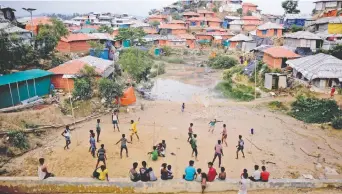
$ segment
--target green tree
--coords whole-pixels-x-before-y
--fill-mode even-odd
[[[296,25],[292,25],[290,29],[290,30],[292,33],[300,31],[303,31],[304,30],[303,27],[298,26]]]
[[[282,2],[282,6],[285,11],[285,14],[296,14],[300,13],[300,10],[297,9],[298,5],[298,1],[294,0],[286,0]]]
[[[107,33],[112,34],[114,30],[113,28],[105,25],[104,25],[100,26],[100,28],[98,30],[98,32],[103,33]]]
[[[215,7],[211,10],[216,13],[218,12],[218,8],[216,7]]]
[[[101,78],[98,83],[98,86],[101,97],[106,98],[107,102],[107,103],[111,103],[115,98],[120,97],[123,95],[123,86],[113,80],[105,78]]]
[[[182,18],[182,17],[179,13],[175,12],[176,13],[172,13],[171,17],[172,15],[172,19],[177,20],[181,20]]]
[[[160,24],[160,22],[156,21],[154,21],[149,24],[153,27],[158,27]]]
[[[87,41],[87,42],[90,46],[93,50],[94,49],[95,56],[99,57],[102,51],[104,50],[105,46],[104,44],[100,43],[100,41],[90,40],[92,41]]]
[[[208,62],[208,65],[213,68],[220,69],[227,69],[232,67],[238,64],[238,62],[235,58],[228,56],[220,55],[213,58],[210,58]]]
[[[137,43],[142,45],[146,42],[143,39],[143,38],[146,34],[143,29],[144,28],[122,28],[118,30],[120,31],[119,32],[118,36],[115,37],[115,40],[120,40],[122,41],[126,40],[130,40],[131,44],[134,44],[132,43],[137,42]]]
[[[333,55],[333,56],[342,60],[342,44],[340,44],[334,47],[329,50],[328,49],[328,54]]]
[[[86,100],[91,98],[93,93],[92,94],[92,89],[91,84],[89,80],[90,79],[82,78],[76,78],[74,81],[74,88],[72,94],[74,99]]]
[[[241,9],[243,8],[239,8],[238,10],[237,8],[237,13],[241,15],[242,15],[243,10]]]
[[[39,30],[37,35],[35,38],[35,46],[39,53],[42,58],[47,58],[52,51],[54,50],[57,45],[60,38],[65,36],[69,34],[69,32],[66,28],[64,24],[59,20],[52,18],[51,20],[51,24],[39,25]]]
[[[120,56],[119,63],[122,67],[124,71],[125,71],[135,80],[139,83],[142,80],[147,80],[147,76],[153,64],[153,61],[149,55],[148,52],[142,51],[136,48],[131,48],[124,50],[124,51]]]
[[[253,15],[251,11],[248,11],[247,14],[247,16],[252,16]]]

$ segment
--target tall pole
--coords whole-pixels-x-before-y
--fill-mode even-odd
[[[34,36],[33,27],[33,16],[32,15],[33,11],[37,10],[33,8],[21,8],[24,10],[30,13],[31,23],[31,28],[32,38]]]
[[[256,69],[257,64],[257,60],[254,60],[254,100],[256,100],[256,78],[257,72],[256,74],[257,67]]]

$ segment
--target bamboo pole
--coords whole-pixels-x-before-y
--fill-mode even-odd
[[[14,102],[12,93],[10,83],[8,84],[9,86],[10,94],[11,96],[12,106],[14,106]]]

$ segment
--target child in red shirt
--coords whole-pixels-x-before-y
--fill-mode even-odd
[[[207,178],[209,182],[210,182],[214,181],[217,175],[216,169],[212,167],[213,165],[212,161],[211,163],[210,161],[208,164],[209,171],[207,177],[209,178]]]
[[[268,182],[270,174],[270,173],[266,171],[266,167],[264,166],[262,166],[261,179],[262,182]]]

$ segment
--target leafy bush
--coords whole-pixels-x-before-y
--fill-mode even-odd
[[[9,138],[9,142],[15,147],[22,149],[28,149],[29,147],[28,139],[26,137],[25,133],[24,133],[21,131],[10,131],[8,134]]]
[[[244,68],[244,66],[242,65],[238,65],[236,66],[235,66],[229,69],[224,70],[223,74],[223,78],[224,80],[228,80],[232,78],[234,74],[241,74],[243,72]]]
[[[208,65],[213,68],[218,69],[227,69],[232,67],[240,63],[234,58],[229,56],[222,55],[220,55],[213,58],[210,58],[208,62]]]
[[[180,64],[184,63],[184,60],[182,58],[176,57],[168,57],[164,59],[166,62],[171,63]]]
[[[288,109],[282,102],[276,101],[271,101],[273,102],[269,102],[268,105],[269,108],[274,110],[278,110],[287,111]]]
[[[72,94],[75,99],[79,99],[83,100],[90,99],[92,96],[92,90],[90,80],[86,78],[78,78],[74,80],[74,89]]]
[[[154,64],[150,72],[150,77],[153,78],[157,76],[165,73],[165,63],[160,63],[158,64]]]
[[[223,94],[226,97],[241,101],[250,101],[254,99],[255,98],[254,93],[254,88],[252,87],[240,84],[234,84],[231,79],[226,81],[220,82],[216,87],[216,89],[220,90]],[[259,92],[256,96],[260,96]]]
[[[307,97],[303,96],[299,96],[296,101],[292,103],[292,109],[290,114],[294,117],[299,120],[301,120],[307,123],[323,123],[332,121],[333,118],[337,116],[341,113],[337,104],[336,101],[329,99],[320,99]]]
[[[98,83],[99,87],[99,90],[101,97],[106,98],[107,102],[107,103],[111,103],[116,97],[118,97],[122,96],[123,92],[123,86],[113,80],[105,78],[101,78]]]
[[[162,46],[161,48],[163,52],[163,55],[166,56],[170,56],[172,53],[172,48],[169,46]]]
[[[332,124],[333,128],[338,129],[342,129],[342,116],[338,117],[337,117],[332,120]]]
[[[338,88],[337,91],[338,94],[341,95],[342,95],[342,88]]]

